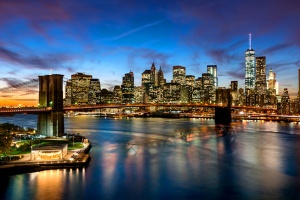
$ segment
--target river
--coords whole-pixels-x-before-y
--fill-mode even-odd
[[[227,135],[215,134],[214,120],[196,119],[137,118],[129,118],[117,119],[88,116],[65,117],[65,133],[79,133],[85,136],[91,141],[93,146],[90,152],[92,159],[88,167],[84,169],[71,169],[50,170],[7,177],[1,177],[0,199],[16,200],[21,199],[30,199],[35,200],[49,199],[53,200],[60,199],[300,199],[300,124],[294,123],[255,121],[244,121],[234,122],[230,131]],[[17,115],[13,117],[0,117],[0,123],[8,122],[23,126],[36,127],[36,115]]]

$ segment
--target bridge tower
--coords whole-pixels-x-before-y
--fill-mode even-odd
[[[221,88],[216,90],[216,105],[220,105],[223,107],[216,107],[215,110],[215,124],[218,125],[230,125],[231,121],[231,104],[232,100],[230,92],[230,89]]]
[[[37,129],[38,133],[45,135],[48,137],[56,136],[57,137],[61,137],[64,133],[64,126],[63,103],[63,75],[58,74],[49,75],[39,76],[39,107],[45,108],[49,108],[50,112],[48,111],[44,113],[40,113],[38,116],[38,120]]]

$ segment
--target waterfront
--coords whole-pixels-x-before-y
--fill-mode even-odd
[[[17,175],[5,178],[1,177],[0,199],[85,199],[90,198],[101,199],[226,199],[299,199],[300,184],[300,125],[296,123],[253,121],[243,121],[234,123],[229,135],[216,135],[213,120],[197,119],[127,118],[119,119],[103,118],[88,116],[65,117],[66,133],[79,133],[89,138],[93,145],[91,152],[92,159],[89,167],[85,169],[69,169],[53,170]],[[18,115],[14,117],[0,117],[0,123],[11,122],[21,126],[36,126],[36,116],[28,115]]]

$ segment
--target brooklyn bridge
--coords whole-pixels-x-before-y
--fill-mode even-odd
[[[143,110],[157,110],[161,109],[170,110],[175,108],[178,109],[189,109],[210,108],[215,110],[215,117],[216,124],[229,124],[231,121],[231,115],[232,111],[243,111],[247,110],[262,114],[256,114],[256,117],[267,117],[272,119],[279,118],[299,118],[299,116],[284,116],[274,115],[276,108],[253,107],[245,106],[239,106],[231,105],[229,91],[225,94],[228,101],[224,102],[216,102],[215,104],[199,103],[150,103],[134,104],[136,103],[128,104],[111,104],[64,106],[63,103],[63,75],[59,74],[49,75],[39,76],[38,79],[34,79],[29,82],[34,82],[38,83],[38,105],[34,107],[4,107],[0,108],[0,115],[10,114],[11,115],[19,113],[34,114],[38,115],[37,131],[47,136],[62,136],[64,133],[64,113],[71,111],[90,111],[110,108],[127,109],[133,109],[140,108]],[[20,87],[30,83],[26,82],[12,86],[15,88]],[[7,88],[0,89],[0,93],[8,89]]]

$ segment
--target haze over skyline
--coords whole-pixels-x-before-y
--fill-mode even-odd
[[[51,68],[53,74],[63,74],[66,79],[76,72],[83,72],[101,80],[101,87],[111,90],[114,85],[121,85],[124,74],[130,71],[134,72],[136,86],[141,85],[141,73],[146,69],[150,69],[153,61],[158,69],[161,65],[168,83],[172,78],[172,66],[181,65],[186,67],[187,75],[193,75],[199,77],[206,72],[206,66],[216,64],[218,68],[219,86],[228,87],[231,80],[237,80],[240,88],[244,88],[245,66],[245,51],[249,48],[248,41],[248,34],[252,32],[252,46],[257,56],[266,56],[267,62],[267,75],[271,67],[276,74],[279,85],[279,94],[287,87],[291,96],[296,96],[298,89],[298,68],[300,68],[300,0],[269,0],[237,1],[232,0],[170,1],[97,1],[90,0],[86,1],[72,0],[42,1],[2,0],[0,4],[0,64],[2,72],[0,76],[0,88],[35,78],[41,75],[49,74]]]

